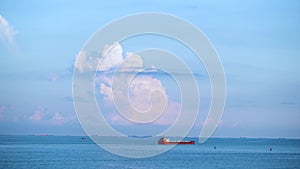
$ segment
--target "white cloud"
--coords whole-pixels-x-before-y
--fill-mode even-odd
[[[100,95],[101,93],[104,97],[104,100],[110,102],[113,100],[112,95],[112,88],[108,86],[103,83],[100,84],[100,90],[99,88]]]
[[[2,43],[4,43],[6,45],[11,46],[15,46],[15,42],[14,40],[16,33],[12,27],[4,17],[0,15],[0,36]]]
[[[95,70],[100,60],[100,58],[98,57],[87,57],[87,55],[85,51],[80,51],[76,57],[76,60],[74,65],[76,69],[77,69],[81,72],[90,71]]]
[[[123,54],[122,56],[123,50],[121,46],[117,41],[116,43],[115,43],[111,45],[106,45],[103,50],[102,53],[101,63],[100,64],[98,68],[99,71],[105,71],[110,69],[111,68],[116,67],[123,62]]]
[[[122,47],[118,42],[111,45],[106,45],[101,53],[102,57],[95,57],[95,53],[91,56],[87,56],[86,51],[81,51],[78,55],[75,64],[75,68],[81,72],[94,71],[97,69],[98,73],[95,81],[97,86],[99,87],[98,91],[103,97],[104,103],[113,107],[117,98],[119,102],[117,102],[122,104],[119,110],[126,116],[130,118],[135,119],[132,109],[133,107],[135,112],[146,112],[147,116],[151,117],[163,110],[163,115],[153,123],[160,124],[172,124],[177,116],[176,110],[180,107],[177,102],[168,102],[168,97],[165,89],[160,80],[150,75],[136,75],[137,72],[156,72],[157,70],[154,64],[150,69],[144,70],[142,57],[135,53],[127,52],[124,57]],[[121,116],[111,112],[107,117],[109,122],[116,122],[122,124],[130,124]]]
[[[105,70],[114,70],[116,74],[104,72],[99,72],[96,79],[96,84],[99,88],[99,92],[103,97],[103,101],[113,106],[118,105],[118,110],[122,112],[126,117],[132,120],[146,121],[152,117],[156,116],[157,112],[162,112],[166,105],[168,97],[167,96],[166,91],[162,84],[160,80],[155,78],[149,74],[150,75],[135,75],[139,72],[144,72],[143,67],[143,62],[142,57],[135,53],[127,52],[124,58],[120,56],[122,55],[123,50],[119,43],[112,45],[111,49],[111,53],[107,55],[106,61],[110,61],[113,63],[111,64],[107,62],[102,62],[105,66],[99,69],[102,71]],[[107,116],[113,118],[112,121],[118,121],[122,123],[117,116]],[[142,116],[138,115],[137,116],[137,112],[144,113]],[[118,65],[118,69],[111,69],[116,67]],[[108,46],[103,49],[107,50]]]
[[[80,51],[76,57],[76,60],[74,65],[76,69],[80,71],[80,72],[91,71],[96,71],[94,70],[101,71],[106,71],[112,68],[114,68],[118,66],[124,61],[122,53],[123,51],[121,45],[117,42],[111,45],[106,45],[103,50],[101,54],[102,57],[100,57],[100,52],[98,57],[97,55],[99,54],[95,53],[94,52],[91,56],[86,53],[86,51]]]
[[[160,91],[164,96],[164,98],[167,98],[165,89],[162,85],[161,81],[151,76],[144,75],[140,76],[135,76],[134,73],[142,70],[143,65],[143,61],[141,57],[135,53],[127,52],[124,60],[123,58],[121,63],[120,56],[115,56],[111,54],[120,55],[123,50],[120,44],[117,43],[111,46],[111,51],[117,50],[106,56],[109,56],[110,60],[115,60],[111,62],[120,64],[118,71],[121,74],[115,75],[115,82],[118,87],[114,88],[114,92],[112,88],[113,83],[112,79],[112,75],[108,74],[100,73],[97,78],[98,83],[99,87],[99,92],[104,96],[104,100],[113,103],[113,91],[116,97],[124,99],[129,99],[133,106],[138,110],[147,110],[152,104],[149,99],[152,92],[156,91]],[[113,67],[110,67],[117,64],[110,64],[105,62],[105,68],[109,69]],[[128,79],[132,79],[128,86]],[[130,98],[127,97],[127,92],[129,92]],[[108,46],[103,49],[107,50]],[[128,73],[122,74],[125,72],[130,72]],[[159,103],[162,100],[158,100]]]
[[[134,53],[128,52],[127,51],[125,59],[121,66],[120,66],[122,70],[130,69],[128,70],[132,71],[136,70],[137,71],[141,69],[143,65],[143,61],[141,57],[141,56],[138,55]]]
[[[129,94],[131,102],[136,109],[140,111],[144,111],[150,109],[152,105],[156,105],[163,102],[162,98],[163,99],[167,98],[165,89],[162,85],[161,81],[150,76],[146,76],[144,75],[142,76],[136,76],[136,78],[134,78],[130,84],[129,89]],[[159,92],[165,96],[157,99],[151,101],[156,102],[158,103],[151,103],[150,98],[151,94],[156,91],[161,91]]]

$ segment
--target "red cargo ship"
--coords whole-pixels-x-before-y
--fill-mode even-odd
[[[195,141],[190,140],[192,141],[170,141],[169,138],[162,137],[164,138],[160,138],[158,141],[158,144],[195,144]]]

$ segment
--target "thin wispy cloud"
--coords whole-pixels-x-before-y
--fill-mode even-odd
[[[15,47],[15,38],[16,32],[6,19],[1,15],[0,16],[0,37],[1,41],[4,45],[9,47],[11,48]]]
[[[26,120],[33,122],[40,123],[42,123],[50,125],[60,125],[68,123],[73,123],[76,119],[76,117],[74,116],[67,116],[60,112],[56,111],[57,112],[52,112],[48,111],[48,109],[42,106],[38,106],[36,110],[32,113],[28,115]]]

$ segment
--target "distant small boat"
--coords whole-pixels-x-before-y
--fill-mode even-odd
[[[190,140],[192,141],[170,141],[170,139],[165,137],[163,137],[158,140],[158,144],[195,144],[195,141]]]

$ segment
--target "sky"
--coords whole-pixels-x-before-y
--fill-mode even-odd
[[[285,1],[208,1],[186,1],[174,2],[169,0],[145,2],[139,1],[83,1],[79,2],[67,1],[22,1],[16,2],[5,0],[0,2],[0,125],[0,134],[44,134],[67,135],[84,135],[75,111],[72,94],[72,84],[73,70],[84,71],[89,67],[75,58],[85,55],[83,48],[88,39],[98,30],[116,19],[133,14],[145,12],[161,12],[177,16],[193,24],[207,36],[216,49],[224,68],[227,91],[225,110],[214,137],[275,137],[300,138],[300,68],[300,2],[291,0]],[[108,60],[103,62],[95,77],[95,95],[98,105],[104,113],[105,119],[119,132],[130,135],[141,134],[154,135],[168,128],[176,119],[180,105],[180,94],[175,81],[171,77],[164,73],[153,72],[142,74],[135,79],[130,96],[132,102],[139,109],[147,109],[149,91],[159,90],[162,96],[158,99],[167,99],[166,114],[152,124],[146,125],[133,124],[123,119],[116,111],[111,102],[111,74],[105,71],[115,67],[125,61],[128,56],[142,49],[151,47],[168,50],[177,55],[187,64],[194,73],[201,94],[200,113],[189,135],[197,136],[205,124],[205,118],[207,114],[210,102],[210,90],[209,79],[202,63],[196,60],[196,56],[180,43],[162,36],[146,35],[128,38],[124,41],[107,44],[111,49]],[[141,56],[134,56],[130,63],[138,67],[142,65]],[[172,67],[173,72],[180,74],[181,70]],[[104,52],[105,48],[98,51]]]

